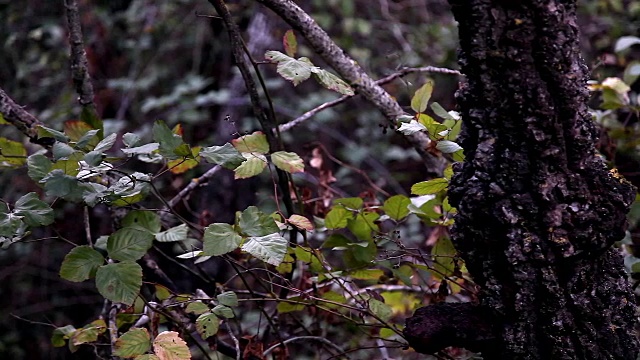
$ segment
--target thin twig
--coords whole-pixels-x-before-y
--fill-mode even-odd
[[[225,324],[227,328],[229,336],[231,337],[234,343],[236,351],[236,360],[240,360],[242,354],[240,350],[240,345],[239,341],[235,335],[234,335],[232,330],[229,324],[229,322],[226,322]]]
[[[337,350],[341,353],[345,352],[338,346],[327,339],[323,337],[315,336],[297,336],[299,337],[294,337],[284,340],[282,344],[279,343],[272,346],[264,351],[263,354],[265,357],[274,350],[279,347],[283,344],[285,345],[289,343],[301,341],[311,340],[315,341],[320,342],[333,348]]]
[[[108,329],[110,337],[111,350],[111,354],[114,354],[116,347],[116,343],[118,336],[118,331],[117,327],[116,318],[118,310],[118,305],[112,303],[108,300],[105,299],[105,304],[110,304],[109,308],[107,324]]]
[[[287,131],[314,116],[322,111],[340,104],[356,95],[343,95],[343,96],[334,100],[326,102],[310,110],[293,120],[279,126],[279,131]],[[449,74],[463,76],[460,72],[452,69],[427,66],[428,67],[413,68],[405,67],[394,73],[374,82],[378,85],[383,85],[389,83],[394,80],[405,76],[412,73],[427,72]]]
[[[205,172],[204,174],[197,178],[192,179],[190,183],[186,186],[168,202],[169,206],[172,208],[176,206],[179,202],[188,198],[191,192],[195,190],[199,186],[205,183],[211,178],[218,172],[223,168],[219,165],[216,165]]]
[[[85,232],[87,240],[87,244],[92,247],[93,247],[90,225],[89,211],[88,206],[85,205],[83,214],[84,220]]]

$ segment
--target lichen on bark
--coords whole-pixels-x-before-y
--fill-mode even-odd
[[[609,170],[594,148],[597,132],[586,105],[588,93],[585,83],[589,72],[580,55],[575,0],[500,1],[496,0],[449,0],[459,26],[460,49],[459,61],[466,80],[456,95],[464,124],[462,143],[467,161],[457,164],[449,189],[450,202],[459,210],[452,233],[454,243],[475,282],[481,287],[481,303],[494,312],[500,353],[490,358],[519,359],[636,359],[638,347],[634,298],[627,284],[620,253],[610,246],[623,237],[626,226],[626,214],[635,196],[635,188]]]

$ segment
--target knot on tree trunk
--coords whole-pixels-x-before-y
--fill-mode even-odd
[[[496,331],[497,317],[486,307],[470,303],[440,303],[417,309],[412,317],[406,319],[406,326],[403,332],[410,346],[420,353],[433,354],[447,347],[453,346],[463,348],[475,352],[486,354],[493,352],[498,347]]]

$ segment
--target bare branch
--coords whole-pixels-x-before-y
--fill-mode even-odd
[[[80,21],[79,8],[77,0],[65,0],[65,4],[69,31],[69,40],[71,48],[70,58],[71,62],[71,68],[72,78],[77,92],[79,96],[78,101],[81,106],[87,107],[95,113],[94,95],[94,91],[88,69],[88,62],[84,45]]]
[[[220,165],[216,165],[208,170],[201,176],[199,178],[195,178],[185,187],[167,203],[171,206],[169,207],[174,207],[181,201],[188,198],[189,194],[197,187],[205,183],[218,172],[222,168]]]
[[[5,120],[15,126],[20,131],[28,137],[34,142],[37,140],[37,126],[43,125],[40,121],[13,101],[6,93],[3,89],[0,88],[0,112]]]

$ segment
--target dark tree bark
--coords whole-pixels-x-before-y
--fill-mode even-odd
[[[467,80],[457,95],[465,129],[462,141],[467,161],[457,165],[449,190],[451,203],[459,210],[452,233],[455,245],[474,280],[481,288],[481,306],[493,314],[490,321],[496,326],[485,359],[636,359],[638,348],[634,297],[627,284],[621,256],[611,245],[623,237],[626,226],[626,214],[635,196],[634,187],[607,168],[595,151],[596,131],[587,109],[586,67],[579,53],[575,0],[448,0],[459,25],[460,49],[459,62]],[[434,310],[425,316],[424,311],[409,319],[406,333],[416,349],[434,335],[424,329],[424,324],[433,323]],[[470,329],[456,329],[455,333],[474,331]]]

